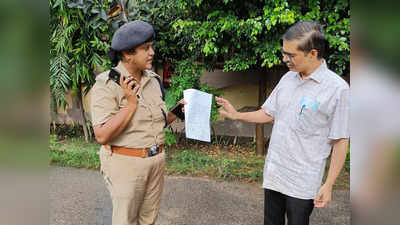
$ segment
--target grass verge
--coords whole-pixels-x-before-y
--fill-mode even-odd
[[[243,149],[233,147],[229,150],[213,145],[207,146],[199,146],[181,150],[174,148],[167,149],[166,168],[166,173],[170,175],[183,175],[209,177],[224,180],[236,180],[254,183],[262,183],[265,156],[256,156],[253,151],[243,151]],[[86,143],[82,138],[75,138],[65,139],[61,141],[56,141],[55,137],[51,137],[50,142],[50,154],[51,164],[55,165],[82,168],[98,169],[100,165],[99,158],[97,153],[101,145],[94,142],[90,143]],[[349,169],[346,161],[346,166],[342,171],[334,187],[336,189],[349,189]],[[327,162],[327,167],[330,165]]]
[[[100,166],[100,162],[97,153],[100,147],[98,143],[93,142],[87,143],[81,138],[75,138],[65,139],[61,141],[57,141],[52,137],[50,137],[50,146],[49,144],[50,152],[50,160],[51,164],[68,167],[72,167],[94,169],[98,169]]]
[[[262,180],[264,163],[264,156],[255,156],[254,153],[238,154],[227,152],[221,152],[212,151],[208,153],[197,150],[185,149],[187,150],[169,150],[167,157],[167,166],[166,170],[168,174],[178,174],[195,176],[212,177],[225,180],[244,180],[248,182],[259,182]]]

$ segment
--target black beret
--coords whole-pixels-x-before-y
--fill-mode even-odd
[[[140,45],[144,43],[149,41],[154,38],[154,31],[153,27],[149,24],[145,22],[136,20],[125,24],[118,29],[114,34],[112,39],[111,48],[116,51],[131,50]]]

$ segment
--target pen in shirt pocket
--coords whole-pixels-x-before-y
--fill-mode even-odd
[[[303,109],[307,106],[304,104],[303,104],[299,113],[299,115],[303,115],[302,114]]]

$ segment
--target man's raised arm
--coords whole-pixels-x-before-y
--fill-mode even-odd
[[[258,111],[248,112],[237,112],[234,108],[229,101],[223,98],[216,97],[216,101],[218,105],[222,106],[222,107],[219,111],[220,114],[230,119],[235,120],[240,120],[245,122],[254,123],[268,123],[273,121],[274,119],[273,117],[266,113],[264,109],[256,110]]]

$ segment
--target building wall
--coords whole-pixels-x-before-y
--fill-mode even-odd
[[[74,95],[70,90],[66,95],[65,97],[68,104],[67,105],[66,109],[64,109],[60,107],[57,109],[57,114],[56,116],[53,112],[52,115],[52,120],[57,123],[60,124],[79,124],[82,119],[81,116],[79,107],[76,101],[73,101]],[[91,118],[90,111],[90,91],[83,99],[83,105],[85,113],[86,118],[90,119]],[[86,87],[82,88],[82,94],[85,89],[84,88]]]
[[[230,101],[234,108],[239,110],[240,109],[251,106],[256,107],[258,106],[258,92],[259,88],[258,85],[254,84],[245,84],[241,85],[236,85],[219,89],[223,94],[222,97]],[[219,118],[222,119],[222,117]]]
[[[220,89],[221,92],[223,92],[223,97],[229,100],[236,109],[240,109],[247,106],[258,106],[258,93],[259,89],[258,85],[252,84],[244,84],[242,85],[237,85]]]

